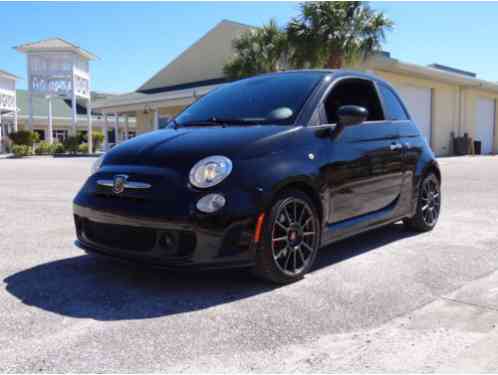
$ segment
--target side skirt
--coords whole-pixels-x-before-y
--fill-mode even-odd
[[[387,225],[401,220],[406,217],[406,214],[400,215],[397,209],[398,199],[397,199],[388,206],[378,211],[350,219],[328,225],[323,228],[321,247],[326,246],[334,242]],[[396,212],[398,214],[394,216]]]

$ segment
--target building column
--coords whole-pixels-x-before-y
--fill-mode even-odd
[[[53,144],[53,124],[52,105],[52,98],[50,97],[48,97],[48,140],[49,144]]]
[[[93,153],[93,138],[92,119],[91,106],[91,102],[90,98],[88,98],[87,103],[87,120],[88,122],[87,137],[88,153],[91,154]]]
[[[119,144],[119,115],[118,113],[114,113],[115,119],[114,127],[115,139],[115,145]]]
[[[77,108],[76,95],[74,90],[73,88],[72,99],[72,135],[75,136],[77,135]]]
[[[31,91],[29,91],[28,96],[28,116],[29,114],[28,121],[28,128],[31,132],[33,129],[33,95]]]
[[[154,117],[153,130],[158,130],[159,128],[159,111],[160,110],[156,109],[154,111]]]
[[[129,136],[129,118],[128,114],[125,114],[125,118],[124,116],[125,122],[125,134],[124,139],[127,140],[128,140]]]
[[[107,152],[108,150],[108,116],[106,112],[104,115],[104,131],[103,129],[104,135],[104,152]]]
[[[3,130],[2,119],[2,115],[0,111],[0,153],[3,153]]]
[[[16,110],[14,112],[14,132],[17,132],[18,130],[18,112],[16,107]]]

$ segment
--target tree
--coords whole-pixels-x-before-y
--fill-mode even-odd
[[[235,52],[234,57],[226,63],[223,69],[225,76],[230,79],[239,79],[263,73],[283,70],[286,66],[287,46],[287,36],[285,31],[278,27],[275,21],[272,20],[261,28],[253,29],[244,33],[238,38],[234,40],[233,45]]]
[[[381,44],[385,39],[385,32],[393,27],[393,22],[382,13],[372,10],[368,4],[364,2],[345,1],[347,2],[307,2],[300,5],[301,15],[292,19],[287,27],[288,40],[290,47],[290,61],[294,67],[327,68],[338,69],[347,64],[354,63],[364,59],[369,55],[380,49]]]

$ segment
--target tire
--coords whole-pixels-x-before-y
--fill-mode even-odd
[[[441,204],[441,196],[440,181],[434,173],[430,173],[425,176],[420,185],[420,188],[418,193],[416,214],[411,218],[407,218],[403,220],[406,227],[417,232],[424,232],[431,231],[436,225],[440,214]]]
[[[256,256],[256,264],[252,273],[264,280],[279,284],[286,284],[294,282],[302,278],[311,268],[315,260],[320,241],[320,222],[317,210],[311,199],[304,193],[297,190],[287,190],[278,195],[272,206],[265,214],[265,221],[263,225],[263,235]]]

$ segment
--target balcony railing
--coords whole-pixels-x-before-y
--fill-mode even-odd
[[[6,111],[14,111],[16,108],[16,98],[15,93],[10,93],[6,91],[0,91],[0,109]]]

